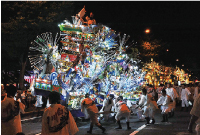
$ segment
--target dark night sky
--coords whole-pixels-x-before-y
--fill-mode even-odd
[[[145,34],[144,32],[146,28],[150,28],[153,37],[165,43],[169,49],[168,55],[170,63],[174,66],[183,64],[186,66],[183,68],[188,68],[193,71],[196,71],[196,76],[200,77],[200,45],[199,41],[200,37],[200,2],[198,1],[149,1],[97,1],[99,2],[91,1],[75,1],[74,4],[77,13],[83,8],[84,4],[87,12],[85,14],[89,16],[89,12],[93,12],[97,23],[101,23],[108,26],[113,29],[119,32],[125,33],[131,36],[130,40],[134,40],[136,41]],[[175,62],[178,57],[179,62]],[[57,20],[61,22],[64,20]],[[71,20],[71,18],[68,19]]]
[[[180,65],[184,64],[186,68],[198,70],[200,73],[200,46],[199,42],[200,36],[200,2],[196,1],[191,2],[189,1],[175,1],[177,2],[169,1],[163,1],[165,2],[157,1],[128,1],[124,2],[120,1],[112,2],[103,1],[93,2],[92,1],[88,2],[79,2],[80,9],[85,5],[87,16],[91,12],[93,12],[95,16],[93,17],[96,19],[97,23],[101,23],[108,26],[117,31],[123,32],[131,36],[131,38],[137,41],[138,37],[144,35],[145,28],[150,28],[151,32],[154,38],[161,40],[166,43],[170,50],[169,54],[169,58],[172,65]],[[181,61],[176,62],[177,57]]]

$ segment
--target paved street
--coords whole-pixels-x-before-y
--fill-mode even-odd
[[[162,119],[162,117],[159,111],[160,110],[157,110],[155,118],[156,122],[154,125],[149,125],[145,126],[145,121],[143,122],[138,120],[136,115],[131,115],[130,125],[132,129],[131,130],[127,130],[126,128],[126,124],[125,119],[121,120],[122,128],[124,129],[118,130],[113,129],[118,125],[112,121],[108,122],[101,121],[102,125],[102,126],[106,128],[106,133],[104,134],[111,135],[130,135],[128,134],[135,135],[133,134],[142,135],[191,135],[195,135],[195,133],[191,134],[187,133],[187,127],[190,119],[190,115],[189,112],[180,112],[180,107],[177,107],[174,118],[169,118],[169,122],[168,123],[164,123],[160,122]],[[33,118],[32,120],[28,120],[22,121],[22,125],[23,131],[26,135],[34,135],[40,133],[41,133],[41,117],[39,118]],[[89,128],[89,120],[86,120],[82,121],[78,119],[77,120],[77,124],[79,128],[79,132],[75,135],[90,135],[86,133]],[[101,130],[98,128],[94,126],[93,131],[93,135],[97,135],[101,134]]]

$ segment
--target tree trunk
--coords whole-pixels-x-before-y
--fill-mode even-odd
[[[22,68],[20,72],[19,83],[19,89],[23,90],[24,86],[24,77],[26,64],[26,60],[25,62],[22,62]]]

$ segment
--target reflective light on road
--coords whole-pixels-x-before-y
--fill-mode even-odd
[[[132,133],[129,135],[135,135],[136,134],[141,130],[147,126],[145,125],[143,125],[140,127]]]

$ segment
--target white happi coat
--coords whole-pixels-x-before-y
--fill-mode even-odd
[[[178,100],[181,100],[181,91],[182,87],[178,86],[177,85],[176,90],[177,94],[179,95]]]
[[[4,135],[15,135],[19,132],[22,132],[21,121],[20,111],[22,113],[26,113],[24,112],[25,106],[23,103],[16,101],[12,98],[6,97],[8,98],[6,98],[2,101],[1,102],[1,134]]]
[[[166,94],[170,96],[173,101],[176,100],[174,99],[179,97],[178,94],[174,88],[166,88]]]
[[[126,103],[125,103],[122,101],[118,101],[116,104],[117,112],[130,112],[130,111],[127,106]]]
[[[72,135],[76,134],[79,130],[78,129],[75,121],[70,111],[64,106],[60,104],[53,104],[48,108],[46,109],[43,115],[42,120],[42,135]]]
[[[165,87],[158,87],[156,91],[157,91],[158,95],[158,99],[162,96],[161,92],[162,94],[162,89]]]
[[[114,106],[113,100],[111,100],[111,104],[109,104],[109,99],[104,99],[103,103],[103,107],[101,108],[100,112],[111,111],[112,107],[113,106]],[[103,114],[99,115],[102,117],[103,115],[105,120],[106,119],[107,120],[110,115],[110,113],[106,114],[101,115]],[[104,111],[103,109],[104,107]]]
[[[117,102],[117,98],[113,99],[113,101],[114,107],[113,105],[111,111],[116,112],[117,112],[117,109],[115,105]],[[116,115],[114,114],[116,113],[111,113],[112,116]]]
[[[171,97],[169,95],[163,96],[162,96],[158,99],[157,104],[162,106],[161,107],[162,113],[161,111],[162,114],[167,113],[171,111],[173,106],[172,103],[171,101],[170,103]]]
[[[85,107],[83,107],[82,112],[84,113],[85,117],[84,116],[85,119],[89,119],[89,115]],[[80,102],[81,104],[84,99],[83,97]],[[80,106],[81,108],[81,105]]]
[[[139,105],[141,105],[146,106],[147,104],[147,96],[143,95],[142,94],[140,98]]]
[[[175,99],[179,97],[178,94],[174,88],[167,88],[166,90],[166,94],[170,96],[171,98],[172,101],[173,99],[173,108],[172,106],[173,110],[176,106],[176,102]]]
[[[189,90],[186,88],[184,89],[182,89],[181,94],[181,100],[189,100],[189,95],[191,94]]]
[[[137,109],[137,113],[138,119],[142,119],[140,120],[144,119],[143,110],[145,109],[146,111],[146,107],[142,108],[143,107],[138,107]],[[145,95],[141,95],[140,97],[139,104],[141,106],[143,106],[147,104],[147,97]]]
[[[133,101],[127,100],[127,105],[131,111],[133,113],[137,113],[137,112],[139,109],[140,108],[136,109],[135,109],[137,106]]]
[[[36,98],[35,108],[36,107],[42,107],[43,102],[42,101],[42,96],[41,95],[37,95]]]
[[[125,117],[127,122],[129,122],[130,112],[129,108],[127,107],[126,103],[123,102],[123,101],[119,101],[115,104],[117,111],[117,113],[115,117],[116,120],[120,120],[121,117]]]
[[[156,101],[153,101],[152,99],[152,95],[148,94],[146,96],[146,100],[147,100],[144,107],[144,115],[147,117],[154,118],[155,110],[159,108],[158,107]]]
[[[142,104],[147,107],[150,108],[154,109],[154,110],[158,108],[157,103],[156,102],[152,100],[152,95],[150,94],[146,94],[148,95],[142,95],[141,97],[141,101],[140,99],[139,105]]]
[[[113,106],[114,106],[113,100],[111,100],[111,104],[109,104],[109,99],[104,99],[103,104],[103,106],[101,110],[103,113],[103,109],[104,107],[104,111],[110,111],[112,107]]]

